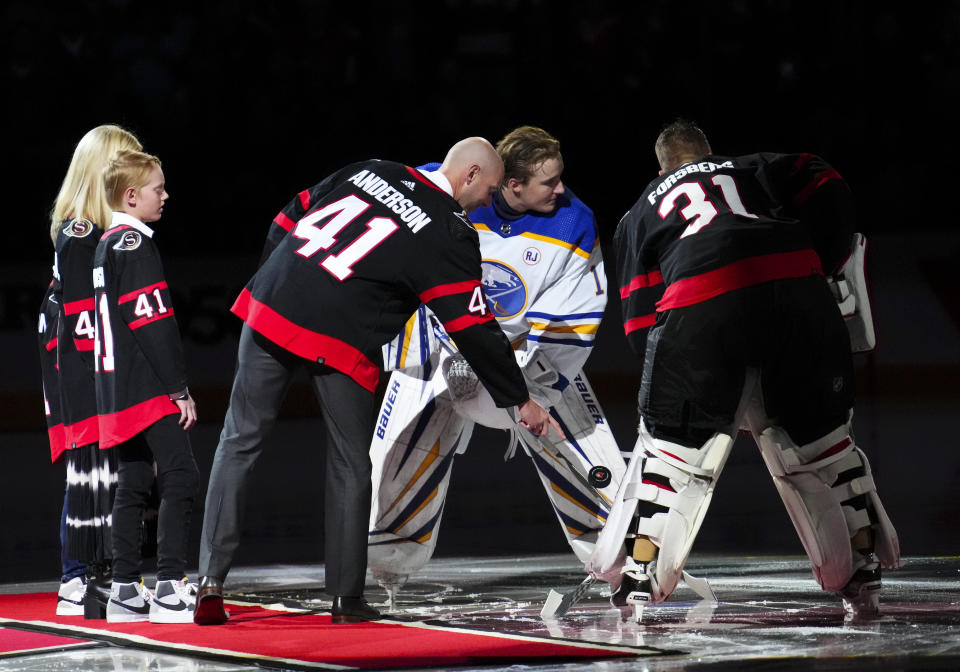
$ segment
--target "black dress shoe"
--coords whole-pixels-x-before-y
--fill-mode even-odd
[[[345,624],[376,620],[382,617],[380,612],[370,606],[362,596],[353,597],[347,596],[336,596],[333,601],[332,610],[332,624]]]
[[[110,597],[112,578],[109,568],[101,564],[93,563],[87,568],[86,589],[83,602],[85,619],[106,619],[106,607]]]
[[[216,625],[225,623],[230,618],[223,605],[223,598],[222,581],[214,577],[207,576],[201,578],[198,589],[194,614],[194,623],[200,625]]]

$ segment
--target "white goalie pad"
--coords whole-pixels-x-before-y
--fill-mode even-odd
[[[402,371],[408,375],[420,378],[429,378],[438,366],[441,353],[445,348],[453,349],[449,337],[439,324],[434,314],[423,304],[409,319],[401,332],[381,348],[385,371]]]
[[[872,350],[876,344],[875,332],[865,273],[865,259],[867,247],[866,237],[859,233],[854,233],[851,251],[846,261],[834,276],[828,277],[828,281],[846,325],[850,336],[852,352],[864,352]]]
[[[682,575],[684,566],[694,541],[708,509],[716,482],[732,449],[733,437],[718,432],[698,450],[653,438],[641,421],[640,432],[628,470],[607,524],[601,533],[594,553],[587,565],[587,572],[610,582],[613,590],[619,585],[621,568],[626,560],[622,542],[628,534],[638,503],[643,500],[664,507],[669,511],[641,518],[635,530],[638,534],[647,536],[658,548],[655,579],[651,583],[654,588],[653,603],[663,602],[673,592]],[[673,491],[645,481],[644,475],[656,474],[667,479]]]
[[[837,592],[844,588],[857,568],[850,539],[859,529],[872,526],[876,553],[884,567],[898,567],[900,563],[899,541],[896,532],[880,501],[867,458],[854,443],[847,424],[818,440],[798,447],[783,430],[773,425],[755,433],[762,455],[804,547],[811,561],[816,579],[825,590]],[[872,510],[876,523],[872,525],[868,509],[856,509],[844,503],[860,495],[867,496],[867,508]],[[838,483],[838,475],[862,468],[863,473],[853,479]]]
[[[454,454],[466,449],[474,425],[457,414],[447,394],[443,377],[435,375],[433,381],[425,381],[394,371],[389,381],[370,448],[373,494],[368,545],[368,566],[377,573],[408,574],[422,567],[431,556],[436,545],[441,516],[449,482]]]
[[[539,438],[525,429],[517,427],[517,434],[525,451],[534,463],[542,484],[570,546],[581,562],[586,562],[593,553],[597,535],[606,522],[620,484],[626,471],[626,465],[604,414],[585,376],[580,371],[562,391],[557,390],[557,403],[548,408],[566,434],[563,440],[554,432]],[[609,475],[609,481],[603,486],[599,480],[591,481],[591,469],[596,476],[604,469]]]

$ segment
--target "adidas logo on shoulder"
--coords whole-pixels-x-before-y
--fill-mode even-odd
[[[401,184],[402,184],[412,191],[415,189],[415,184],[413,181],[407,180],[401,180]]]

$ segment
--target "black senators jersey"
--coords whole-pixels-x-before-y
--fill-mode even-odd
[[[60,426],[51,436],[52,457],[56,459],[63,450],[98,442],[98,423],[93,371],[93,353],[95,336],[93,307],[94,295],[91,271],[95,251],[102,232],[87,218],[73,218],[62,222],[56,240],[52,282],[42,303],[39,330],[41,341],[41,369],[44,386],[49,431],[52,426]],[[55,435],[59,445],[52,443]]]
[[[179,407],[167,396],[187,389],[186,371],[179,330],[152,229],[130,216],[115,211],[112,226],[104,233],[96,251],[93,270],[96,314],[96,345],[94,350],[97,402],[100,415],[100,447],[106,448],[126,441],[166,415],[179,413]]]
[[[630,211],[620,221],[615,236],[624,329],[633,351],[644,357],[647,328],[655,323],[657,313],[697,303],[734,290],[772,280],[832,272],[844,261],[854,229],[852,197],[840,175],[819,157],[810,154],[792,155],[763,153],[731,158],[707,155],[702,161],[688,163],[653,180]]]
[[[381,346],[394,337],[421,303],[427,304],[436,314],[500,407],[516,405],[528,400],[526,387],[508,342],[489,309],[481,286],[481,263],[478,234],[457,202],[417,170],[395,162],[372,160],[349,165],[293,199],[273,221],[261,265],[232,308],[252,328],[294,354],[342,371],[372,392],[379,381]]]

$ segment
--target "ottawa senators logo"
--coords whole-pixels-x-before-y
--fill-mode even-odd
[[[140,233],[136,231],[128,231],[123,233],[118,242],[114,245],[114,249],[119,250],[132,250],[138,248],[142,241],[142,237]]]
[[[68,236],[80,238],[85,237],[90,234],[94,227],[93,223],[88,219],[82,217],[73,219],[68,225],[64,227],[64,233]]]

